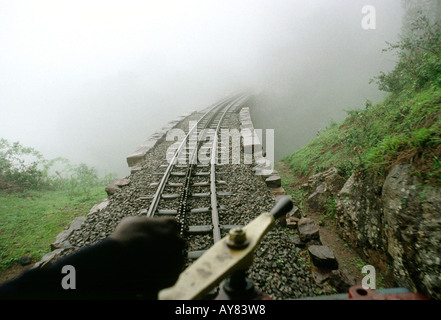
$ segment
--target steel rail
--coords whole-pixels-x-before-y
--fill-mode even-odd
[[[229,110],[239,101],[243,99],[243,96],[230,103],[232,104],[223,112],[216,129],[211,152],[210,169],[210,187],[211,207],[211,211],[213,227],[213,239],[215,243],[221,240],[221,236],[219,220],[218,206],[216,192],[216,175],[215,168],[217,163],[218,155],[218,138],[219,130],[221,126],[223,120]]]
[[[199,145],[197,142],[192,151],[191,155],[189,159],[189,163],[186,171],[184,184],[183,191],[180,198],[179,208],[177,209],[179,222],[180,223],[181,235],[183,235],[185,231],[185,217],[187,206],[187,201],[189,194],[190,184],[194,166],[197,164],[198,154],[198,149]],[[205,136],[205,130],[211,123],[219,112],[227,103],[221,103],[217,111],[217,108],[212,109],[211,108],[212,112],[208,119],[203,119],[207,121],[206,122],[203,127],[201,133]],[[205,116],[209,115],[207,113]]]
[[[216,109],[220,108],[233,98],[228,97],[215,104],[203,115],[189,131],[175,152],[159,184],[151,203],[148,211],[146,215],[148,217],[153,217],[157,209],[163,192],[170,175],[170,174],[178,159],[178,158],[191,135],[197,127],[199,123],[206,118],[209,114],[214,112]]]

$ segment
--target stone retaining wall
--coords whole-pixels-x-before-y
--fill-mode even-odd
[[[243,142],[244,154],[252,155],[254,160],[255,166],[253,169],[257,175],[261,176],[271,190],[271,194],[275,196],[285,195],[285,191],[281,186],[281,179],[277,171],[273,169],[274,165],[271,160],[266,158],[266,153],[263,149],[262,144],[255,130],[254,125],[251,119],[250,107],[243,107],[239,113],[240,127]]]
[[[195,112],[189,112],[182,115],[171,121],[163,127],[158,131],[154,133],[137,148],[134,152],[127,156],[127,161],[128,165],[131,169],[131,173],[135,171],[140,170],[140,166],[137,166],[144,158],[147,153],[162,140],[168,131],[173,128],[183,120]]]

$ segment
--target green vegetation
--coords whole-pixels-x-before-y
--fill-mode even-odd
[[[32,148],[22,146],[19,142],[10,143],[4,139],[0,139],[0,272],[1,272],[17,263],[23,255],[28,255],[32,260],[37,261],[45,254],[50,251],[50,245],[64,228],[68,227],[75,217],[87,215],[92,206],[106,198],[104,186],[115,178],[115,174],[109,174],[102,178],[98,177],[96,169],[89,167],[85,164],[71,165],[67,159],[59,158],[48,161],[37,151]]]
[[[275,168],[281,172],[283,187],[304,212],[305,192],[302,187],[311,175],[324,171],[333,166],[339,169],[341,175],[346,178],[356,171],[377,175],[379,180],[383,179],[392,166],[399,163],[413,163],[412,175],[417,176],[421,182],[418,186],[422,199],[428,189],[441,187],[441,25],[439,17],[440,11],[436,12],[438,19],[429,19],[416,5],[407,14],[400,42],[391,45],[385,50],[394,50],[398,52],[398,62],[393,70],[388,73],[383,72],[373,80],[381,90],[389,92],[389,96],[382,102],[374,105],[368,100],[363,108],[355,110],[346,110],[348,116],[339,123],[333,121],[305,146],[282,159],[282,163]],[[328,221],[335,222],[336,207],[334,199],[330,198],[321,218],[322,223],[328,225]],[[355,255],[343,261],[344,267],[361,269],[366,263]],[[377,289],[386,286],[386,280],[382,273],[377,272]],[[351,255],[350,244],[342,244],[343,257]]]
[[[291,195],[294,201],[299,208],[302,212],[306,210],[305,203],[305,197],[306,191],[299,188],[293,187],[299,184],[298,177],[294,175],[292,171],[285,170],[279,163],[276,163],[274,168],[280,172],[282,177],[281,182],[282,186],[286,192],[286,193]]]
[[[32,190],[25,192],[9,194],[0,191],[0,272],[17,263],[23,255],[28,255],[34,261],[38,261],[42,256],[50,251],[50,244],[54,241],[56,236],[69,225],[75,217],[86,215],[93,205],[106,198],[106,194],[102,186],[98,186],[89,189],[88,193],[77,197],[71,197],[66,190],[52,190],[38,191]]]
[[[383,102],[373,106],[368,100],[364,108],[357,110],[348,110],[346,119],[340,123],[332,122],[323,132],[304,147],[283,159],[298,177],[306,176],[323,171],[332,166],[337,167],[346,178],[355,170],[367,170],[383,175],[395,163],[410,161],[416,166],[413,174],[420,176],[425,186],[441,186],[441,168],[440,164],[441,152],[441,25],[440,21],[432,22],[419,11],[415,12],[406,33],[397,44],[390,44],[388,50],[397,50],[399,59],[395,69],[388,73],[382,73],[374,79],[380,89],[391,93]]]
[[[327,217],[331,219],[333,222],[336,217],[336,208],[335,199],[331,198],[332,199],[328,199],[328,210],[326,214]]]
[[[440,147],[441,139],[441,88],[431,86],[416,93],[413,97],[408,97],[406,93],[387,98],[384,102],[370,108],[362,110],[348,111],[349,116],[340,124],[329,128],[300,150],[284,158],[283,161],[287,163],[296,175],[304,176],[323,171],[332,166],[337,167],[345,176],[349,176],[355,169],[376,170],[381,173],[396,162],[413,159],[415,164],[420,167],[419,173],[427,184],[441,185]]]
[[[90,167],[83,163],[76,165],[71,164],[68,159],[60,157],[50,160],[44,159],[40,152],[30,147],[25,147],[18,142],[11,143],[5,139],[0,138],[0,191],[13,192],[24,192],[30,190],[58,190],[62,189],[67,191],[70,197],[77,197],[89,192],[90,189],[99,185],[104,185],[115,179],[116,174],[112,173],[107,174],[103,178],[99,178],[96,169]]]

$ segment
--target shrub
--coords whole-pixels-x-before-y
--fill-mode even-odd
[[[393,70],[388,73],[381,72],[380,75],[371,80],[371,82],[376,82],[380,90],[393,93],[398,93],[404,90],[419,90],[429,83],[433,86],[441,87],[441,25],[440,21],[430,19],[421,11],[417,11],[411,16],[406,17],[411,20],[408,24],[408,29],[399,42],[395,44],[388,43],[389,47],[382,51],[389,51],[398,50],[399,61]]]
[[[10,143],[5,139],[0,139],[0,190],[15,191],[53,189],[66,189],[71,197],[77,196],[81,194],[88,194],[93,187],[106,184],[115,179],[116,174],[112,173],[108,173],[104,178],[99,178],[98,174],[96,169],[85,164],[73,165],[67,159],[59,157],[51,160],[46,160],[39,152],[32,148],[25,147],[18,142]]]
[[[1,138],[0,141],[0,189],[13,189],[17,190],[30,189],[28,188],[35,189],[41,187],[44,181],[44,174],[38,167],[44,160],[41,154],[33,148],[25,147],[18,142],[10,143],[5,139]]]

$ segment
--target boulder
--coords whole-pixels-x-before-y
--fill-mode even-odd
[[[297,247],[301,249],[303,249],[307,246],[306,245],[300,238],[301,237],[295,236],[293,238],[292,236],[292,241],[296,248]]]
[[[36,268],[40,268],[45,266],[45,265],[53,262],[59,259],[61,255],[65,250],[66,249],[56,249],[44,255],[41,259],[41,260],[36,263],[32,266],[32,269]]]
[[[348,293],[349,288],[353,286],[357,285],[357,281],[355,277],[351,276],[346,269],[331,270],[327,269],[320,269],[315,266],[312,270],[312,274],[313,278],[317,284],[322,284],[326,283],[333,287],[338,293]]]
[[[118,187],[122,187],[127,185],[130,184],[130,180],[126,178],[119,178],[114,180],[113,185],[117,186]]]
[[[53,251],[59,249],[68,249],[72,247],[71,242],[70,244],[69,238],[71,235],[75,230],[79,230],[84,223],[86,219],[86,217],[76,217],[72,222],[68,229],[64,230],[58,234],[54,242],[50,244],[51,250]]]
[[[277,188],[281,187],[281,177],[276,175],[272,176],[271,176],[266,179],[265,178],[265,182],[267,186],[268,187],[273,188]]]
[[[297,222],[298,227],[298,231],[300,239],[304,242],[307,242],[313,240],[318,240],[320,239],[319,230],[312,219],[308,218],[302,218]]]
[[[296,206],[294,205],[290,212],[287,213],[287,217],[291,217],[298,218],[298,219],[302,218],[302,215],[300,209]]]
[[[334,270],[338,269],[338,263],[332,251],[329,247],[321,245],[312,245],[310,246],[309,246],[308,250],[311,260],[316,267],[321,269],[330,270]]]
[[[377,180],[375,176],[364,174],[360,172],[354,172],[346,182],[336,197],[335,202],[337,222],[340,229],[342,238],[348,242],[352,243],[361,249],[366,257],[373,257],[372,251],[376,251],[380,253],[385,252],[386,241],[386,237],[384,233],[384,219],[382,203],[379,191],[379,185],[381,182]],[[372,261],[373,264],[377,264],[381,260],[385,261],[389,258],[385,255],[378,257],[377,262]]]
[[[414,169],[411,164],[401,163],[393,166],[384,179],[374,174],[365,173],[356,171],[346,182],[336,198],[336,212],[338,224],[343,239],[360,249],[369,263],[375,266],[378,271],[384,274],[391,271],[398,286],[407,288],[412,291],[421,293],[428,298],[441,299],[439,270],[441,270],[441,210],[441,189],[424,185],[417,176],[411,174]]]
[[[430,298],[441,299],[441,279],[440,275],[441,265],[441,209],[441,189],[423,186],[416,176],[410,173],[415,169],[409,164],[398,164],[393,167],[387,176],[382,189],[382,197],[385,228],[385,235],[388,240],[387,251],[393,260],[393,271],[395,279],[398,285],[417,291]]]
[[[105,190],[108,196],[110,196],[120,191],[120,188],[117,186],[113,184],[108,184],[105,188]]]
[[[256,167],[261,168],[265,168],[267,167],[269,163],[267,159],[265,158],[259,158],[255,160],[256,166]]]
[[[125,178],[117,178],[119,179],[115,179],[113,183],[107,185],[105,189],[106,192],[108,196],[110,196],[120,191],[120,188],[130,184],[130,180]]]
[[[331,270],[321,269],[314,267],[312,270],[312,274],[313,278],[317,284],[322,284],[328,281],[332,274],[332,272]]]
[[[284,220],[286,220],[286,227],[289,228],[293,229],[297,228],[298,222],[301,219],[294,217],[288,217]]]
[[[266,179],[272,176],[278,176],[279,174],[280,173],[276,170],[270,169],[262,169],[260,173],[260,174],[263,179]]]
[[[329,205],[329,200],[334,198],[342,188],[345,182],[344,178],[339,174],[338,169],[333,167],[325,171],[317,174],[316,174],[309,178],[307,184],[302,185],[302,189],[308,191],[309,195],[307,199],[307,203],[310,210],[314,212],[319,212],[327,210]]]
[[[256,165],[251,169],[256,172],[255,173],[255,174],[262,177],[266,175],[266,176],[270,175],[268,174],[273,171],[271,161],[265,158],[257,158],[255,162]]]
[[[89,211],[88,215],[92,215],[106,208],[109,203],[108,199],[105,199],[105,200],[98,204],[94,205],[90,211]]]
[[[338,168],[332,167],[325,171],[316,174],[310,177],[307,184],[310,191],[316,190],[320,185],[324,184],[325,189],[331,193],[336,194],[340,191],[344,184],[345,180],[339,173]]]
[[[133,174],[142,170],[142,166],[140,165],[136,165],[132,167],[131,168],[131,174]]]
[[[325,183],[320,183],[322,184],[318,185],[314,192],[308,196],[307,201],[309,209],[315,212],[322,210],[326,210],[328,204],[329,194],[327,191]]]
[[[283,187],[278,187],[280,188],[271,188],[270,191],[270,195],[275,197],[279,196],[286,195],[286,193]]]
[[[348,271],[345,269],[340,269],[338,270],[332,270],[332,271],[329,278],[329,283],[335,288],[337,292],[342,293],[347,293],[350,287],[354,286],[357,284],[357,280],[354,276],[350,275]]]
[[[86,217],[76,217],[72,222],[69,228],[70,229],[73,231],[78,230],[81,228],[86,219]]]

